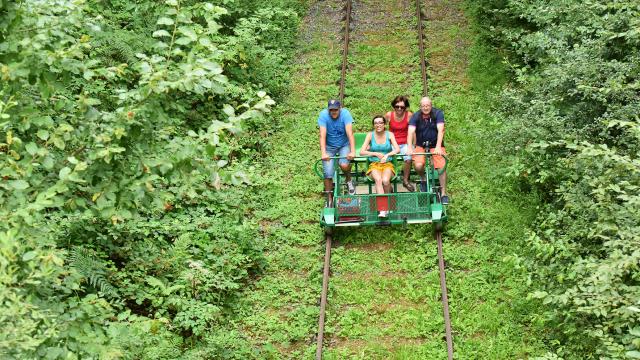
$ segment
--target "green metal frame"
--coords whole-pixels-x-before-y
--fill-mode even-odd
[[[447,221],[446,207],[440,203],[439,198],[433,190],[439,186],[438,175],[446,170],[448,160],[445,155],[445,166],[440,170],[436,170],[430,162],[425,170],[426,182],[426,191],[420,191],[420,186],[416,192],[397,193],[397,187],[401,180],[397,175],[392,180],[394,192],[389,194],[373,194],[373,186],[374,182],[364,175],[370,163],[367,157],[357,156],[352,162],[351,177],[357,183],[368,183],[368,194],[349,195],[343,180],[344,176],[338,165],[338,160],[342,157],[334,157],[334,173],[333,206],[324,208],[321,214],[320,224],[325,227],[346,226],[389,225],[424,223],[442,223]],[[387,218],[378,218],[377,202],[380,197],[386,198],[390,212]],[[402,171],[402,155],[395,155],[393,159],[397,174]],[[324,178],[321,169],[322,160],[320,159],[314,164],[314,170],[319,177]],[[415,155],[433,156],[429,153],[415,153]],[[412,170],[412,175],[416,174]]]

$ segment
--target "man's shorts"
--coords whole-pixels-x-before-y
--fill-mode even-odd
[[[381,174],[387,169],[391,170],[392,174],[396,174],[394,166],[392,162],[387,162],[383,163],[377,162],[371,162],[366,173],[367,177],[371,172],[375,170],[379,171]]]
[[[445,165],[445,160],[443,156],[437,155],[433,155],[432,157],[434,168],[439,169],[443,168]],[[426,155],[413,155],[414,166],[424,165],[426,161]],[[426,153],[425,148],[417,146],[413,152],[420,153]],[[434,148],[430,148],[428,152],[432,153],[434,152]],[[444,147],[442,147],[443,154],[446,155],[446,151]]]
[[[401,144],[403,145],[399,145],[400,153],[401,155],[405,155],[403,157],[403,161],[411,161],[412,159],[412,157],[411,156],[407,156],[406,153],[408,148],[408,144]]]
[[[327,146],[326,149],[327,154],[331,157],[335,157],[337,153],[341,157],[343,158],[339,159],[339,164],[347,165],[351,162],[346,158],[350,151],[350,145],[346,145],[341,147],[337,147]],[[323,162],[323,171],[325,179],[329,179],[333,178],[334,172],[334,159],[330,159]]]

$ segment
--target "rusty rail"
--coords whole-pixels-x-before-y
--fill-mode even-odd
[[[453,360],[453,343],[451,323],[450,319],[448,301],[448,296],[446,282],[445,266],[444,261],[442,241],[442,234],[440,230],[436,230],[436,235],[439,270],[440,276],[441,298],[443,309],[443,313],[445,325],[445,330],[447,347],[448,359]]]
[[[448,360],[453,360],[453,341],[448,299],[448,295],[446,283],[446,276],[443,251],[442,242],[442,236],[441,229],[436,228],[435,234],[437,245],[439,271],[441,292],[441,300],[443,308],[443,314],[445,326],[445,332],[447,348]],[[423,26],[423,14],[421,8],[421,0],[416,0],[416,7],[417,25],[419,45],[420,55],[420,60],[423,88],[423,96],[428,96],[428,83],[426,67],[425,52]]]
[[[320,310],[318,329],[317,341],[316,360],[322,360],[322,355],[324,336],[324,330],[325,314],[327,299],[328,285],[330,273],[330,264],[331,250],[332,238],[330,234],[326,234],[326,244],[324,264],[323,277],[323,281],[321,297]]]
[[[416,13],[418,21],[417,26],[419,44],[420,58],[421,71],[423,87],[423,96],[428,96],[428,87],[426,67],[425,54],[424,48],[423,23],[421,7],[420,0],[416,0]]]
[[[347,61],[349,45],[349,38],[351,15],[351,8],[352,4],[351,0],[346,0],[345,19],[344,42],[342,61],[342,65],[340,82],[339,93],[339,97],[342,104],[344,104],[344,98],[345,82],[347,67]]]
[[[321,360],[324,340],[324,330],[328,287],[330,272],[330,264],[332,240],[331,234],[326,233],[325,255],[324,259],[323,278],[323,282],[320,303],[320,309],[317,338],[316,360]],[[344,45],[343,49],[341,73],[339,88],[339,97],[341,104],[344,104],[345,91],[345,82],[347,67],[349,44],[350,37],[349,39],[351,16],[351,12],[352,4],[351,0],[346,0],[344,24]]]

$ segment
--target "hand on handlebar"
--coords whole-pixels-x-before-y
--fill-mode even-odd
[[[328,161],[330,158],[329,154],[328,154],[325,152],[323,152],[321,156],[321,159],[324,161]]]
[[[434,154],[437,155],[443,155],[443,152],[441,147],[435,147],[433,151]]]
[[[407,156],[412,156],[413,154],[413,149],[407,148],[406,155]]]
[[[346,157],[347,157],[348,160],[353,160],[355,157],[355,152],[349,152]]]

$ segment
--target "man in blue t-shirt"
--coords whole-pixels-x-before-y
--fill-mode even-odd
[[[351,179],[350,171],[351,167],[350,161],[355,157],[355,141],[352,126],[353,119],[350,113],[347,109],[341,107],[340,101],[332,98],[328,103],[327,109],[322,110],[318,118],[318,125],[320,129],[320,143],[321,157],[323,161],[324,183],[324,190],[329,193],[329,203],[333,202],[330,195],[333,189],[333,180],[334,166],[332,156],[340,155],[339,165],[344,174],[349,194],[355,194],[355,187]]]
[[[433,154],[431,158],[435,168],[439,169],[443,168],[445,164],[445,160],[442,155],[446,155],[444,144],[444,133],[445,125],[444,114],[442,110],[432,107],[432,100],[428,97],[422,97],[420,104],[420,110],[413,114],[409,121],[408,132],[408,147],[406,155],[412,155],[413,152],[422,153],[429,152]],[[415,170],[420,175],[423,182],[425,181],[425,171],[426,155],[413,155],[412,159]],[[445,170],[439,177],[441,188],[441,200],[442,204],[447,205],[449,201],[446,191],[446,185],[447,175]],[[416,143],[412,144],[415,138]]]

